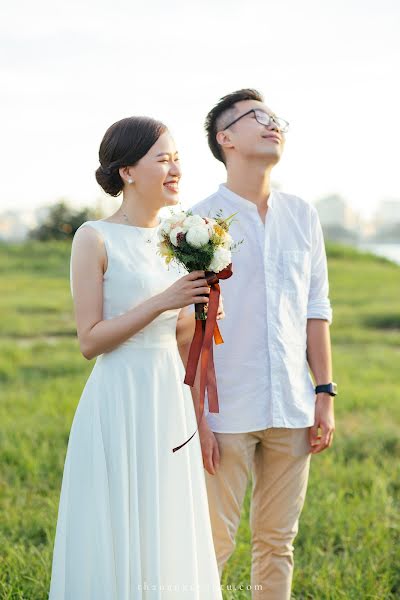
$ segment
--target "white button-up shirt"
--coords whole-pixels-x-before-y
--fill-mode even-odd
[[[209,413],[206,400],[205,412],[211,431],[230,433],[254,431],[272,427],[301,428],[314,424],[315,393],[306,358],[306,327],[308,318],[318,318],[332,322],[332,312],[328,294],[329,289],[326,256],[322,231],[316,209],[301,198],[274,190],[270,194],[265,224],[261,220],[256,205],[233,192],[221,183],[217,192],[191,208],[194,214],[214,216],[222,208],[224,217],[238,211],[229,231],[235,241],[244,240],[233,256],[233,277],[220,282],[226,316],[219,324],[225,344],[215,346],[214,356],[219,398],[219,413]]]

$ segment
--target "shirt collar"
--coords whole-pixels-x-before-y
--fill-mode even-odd
[[[237,204],[249,209],[253,210],[257,210],[256,205],[252,202],[239,195],[227,188],[225,184],[220,184],[218,190],[218,191],[225,199],[231,200]],[[272,208],[274,205],[274,191],[272,188],[270,194],[268,201],[268,208]]]

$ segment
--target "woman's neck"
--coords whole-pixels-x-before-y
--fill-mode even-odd
[[[159,209],[149,207],[144,201],[139,201],[132,198],[128,198],[124,197],[120,207],[114,216],[119,217],[126,223],[139,227],[156,227],[159,222]]]

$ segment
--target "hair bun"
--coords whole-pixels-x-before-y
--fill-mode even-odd
[[[99,165],[101,166],[99,167],[102,173],[107,176],[111,175],[112,171],[110,167],[104,167],[103,165]]]
[[[98,183],[103,189],[106,193],[114,197],[118,196],[121,192],[123,188],[123,182],[119,174],[119,170],[108,167],[103,167],[101,164],[96,171],[95,176]]]

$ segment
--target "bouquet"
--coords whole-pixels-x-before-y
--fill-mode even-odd
[[[233,241],[229,233],[229,226],[236,213],[224,219],[221,210],[215,218],[205,217],[182,211],[167,218],[162,222],[159,232],[159,253],[164,256],[167,264],[173,261],[182,266],[189,272],[200,270],[212,273],[219,273],[232,264],[232,251],[237,245]],[[206,320],[207,310],[206,305],[196,305],[200,307],[196,312],[196,319]]]
[[[167,264],[173,261],[182,266],[188,271],[204,270],[210,290],[209,304],[200,303],[195,305],[196,328],[190,349],[184,382],[193,387],[199,361],[201,356],[200,389],[199,406],[195,413],[199,424],[203,414],[205,392],[207,388],[209,412],[219,413],[217,389],[213,355],[213,337],[216,344],[222,344],[223,340],[216,321],[220,293],[219,280],[229,278],[232,274],[232,253],[241,242],[235,243],[228,231],[236,212],[224,219],[221,209],[214,218],[194,215],[189,210],[174,214],[162,221],[159,231],[158,251],[165,259]],[[173,449],[174,452],[184,446],[196,434],[197,428],[193,435],[183,444]]]

